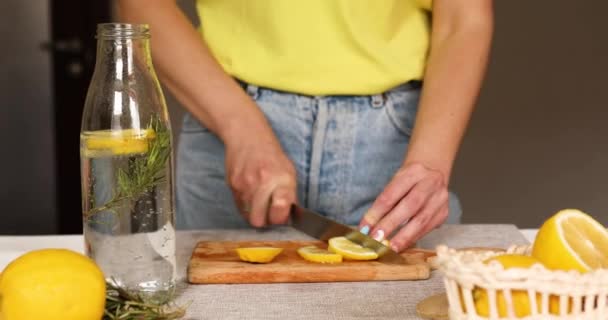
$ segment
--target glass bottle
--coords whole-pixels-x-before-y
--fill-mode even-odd
[[[98,25],[96,66],[87,93],[82,121],[80,150],[81,158],[82,199],[84,234],[87,254],[102,268],[107,280],[132,293],[138,294],[149,302],[164,303],[172,298],[176,280],[172,136],[166,103],[151,61],[148,25],[107,23]]]

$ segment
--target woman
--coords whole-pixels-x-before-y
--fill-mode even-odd
[[[151,24],[153,60],[163,82],[189,111],[183,122],[177,161],[177,221],[180,228],[209,228],[246,226],[248,222],[255,227],[286,222],[291,204],[296,202],[346,223],[357,224],[377,239],[390,238],[392,250],[401,251],[447,219],[458,221],[460,214],[459,202],[448,191],[448,184],[455,156],[475,103],[485,69],[491,38],[493,21],[491,0],[435,0],[433,4],[412,0],[363,1],[345,0],[198,0],[197,7],[201,22],[200,31],[195,30],[173,0],[120,0],[119,13],[126,22]]]

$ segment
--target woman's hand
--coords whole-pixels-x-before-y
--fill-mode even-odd
[[[148,23],[154,32],[154,44],[152,51],[155,66],[162,81],[186,108],[192,114],[223,141],[226,148],[226,176],[239,209],[252,225],[260,227],[269,223],[283,223],[287,219],[291,203],[295,202],[295,194],[296,184],[294,167],[282,150],[263,114],[255,104],[231,76],[227,74],[216,60],[199,33],[187,19],[174,0],[153,1],[141,0],[124,0],[118,2],[118,11],[122,21],[134,23]]]
[[[445,220],[448,213],[448,193],[447,188],[453,162],[477,98],[487,63],[493,28],[493,0],[434,0],[430,50],[426,68],[420,104],[404,164],[377,199],[362,221],[361,226],[371,228],[372,235],[379,239],[388,236],[402,224],[407,223],[391,240],[391,248],[399,253]]]
[[[226,172],[227,182],[231,188],[238,208],[243,216],[255,227],[260,227],[270,224],[282,224],[287,222],[291,205],[296,202],[296,172],[292,163],[284,153],[275,137],[260,137],[259,134],[254,134],[255,138],[237,139],[226,143]]]
[[[412,163],[401,168],[377,198],[361,222],[360,227],[370,229],[372,237],[379,241],[398,231],[390,240],[390,246],[394,251],[399,252],[406,248],[427,233],[444,222],[448,215],[448,200],[449,196],[445,177],[440,171],[432,169],[418,163]],[[403,229],[396,230],[405,223]]]

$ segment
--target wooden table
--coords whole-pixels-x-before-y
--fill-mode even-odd
[[[415,304],[425,297],[443,291],[443,284],[440,274],[434,270],[430,280],[408,281],[322,283],[300,283],[237,285],[190,285],[185,282],[186,265],[196,241],[205,240],[306,240],[311,238],[290,228],[283,227],[267,231],[238,230],[179,231],[177,237],[177,260],[180,279],[177,303],[190,302],[186,320],[214,319],[418,319],[415,314]],[[512,225],[446,225],[429,234],[418,243],[420,247],[432,249],[437,245],[443,243],[453,247],[482,246],[501,247],[505,248],[511,244],[524,244],[533,239],[535,231],[530,229],[522,232]],[[68,248],[83,253],[82,235],[69,236],[0,236],[0,268],[19,255],[30,250],[52,247]]]

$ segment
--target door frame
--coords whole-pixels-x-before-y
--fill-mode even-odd
[[[112,12],[112,1],[94,0],[50,0],[51,42],[46,46],[51,55],[52,88],[53,96],[55,146],[56,198],[58,232],[62,234],[82,234],[82,220],[79,140],[82,113],[89,82],[91,78],[95,63],[96,41],[95,36],[97,23],[111,22]]]

